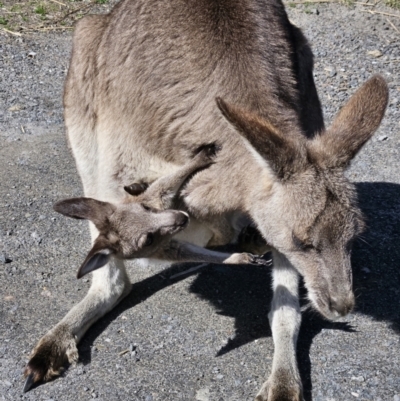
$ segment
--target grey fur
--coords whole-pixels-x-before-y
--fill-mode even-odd
[[[204,143],[223,144],[216,163],[192,177],[182,194],[184,209],[190,211],[191,223],[184,234],[194,244],[204,246],[220,245],[236,240],[241,221],[252,220],[274,253],[273,298],[269,317],[275,344],[275,352],[271,374],[257,395],[259,401],[302,400],[302,388],[295,355],[297,336],[301,319],[298,297],[298,276],[303,275],[312,305],[329,320],[348,313],[354,305],[350,260],[351,242],[363,228],[362,216],[358,208],[353,185],[344,176],[344,169],[380,124],[387,104],[387,85],[380,76],[373,77],[354,95],[337,116],[331,128],[325,129],[320,105],[312,76],[312,52],[300,30],[289,22],[280,0],[174,0],[161,2],[154,0],[122,0],[108,16],[89,16],[80,21],[75,31],[73,55],[65,88],[65,117],[69,140],[87,196],[113,203],[123,203],[127,195],[122,188],[134,182],[151,182],[176,170],[191,158],[194,150]],[[130,291],[123,264],[116,259],[95,272],[92,286],[87,296],[63,320],[79,340],[87,328]],[[94,306],[97,314],[81,311],[87,311]],[[93,239],[99,233],[92,228]]]

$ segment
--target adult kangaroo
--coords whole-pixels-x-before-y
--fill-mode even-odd
[[[290,23],[280,0],[122,0],[109,15],[86,17],[78,23],[74,36],[73,53],[65,88],[65,118],[69,140],[83,184],[85,196],[109,202],[123,203],[128,195],[123,188],[133,182],[152,182],[164,175],[174,172],[191,158],[194,150],[205,143],[222,144],[216,163],[195,175],[188,183],[182,194],[182,208],[191,214],[191,223],[184,233],[185,238],[200,246],[222,245],[235,240],[242,221],[252,221],[273,250],[273,299],[269,316],[275,347],[271,374],[257,395],[257,401],[302,400],[302,386],[296,362],[296,342],[301,319],[298,296],[299,275],[303,276],[312,306],[328,319],[346,315],[354,306],[350,260],[351,244],[363,227],[362,215],[357,206],[354,186],[345,178],[344,171],[354,156],[379,126],[387,104],[388,90],[381,76],[374,76],[359,89],[337,115],[329,129],[325,129],[321,109],[312,74],[313,58],[309,45],[300,30]],[[59,373],[60,361],[75,362],[78,356],[76,346],[88,328],[130,292],[130,284],[122,260],[112,258],[107,265],[93,272],[93,283],[87,295],[42,339],[25,371],[31,381],[46,380]],[[98,231],[91,225],[92,238],[97,238]]]

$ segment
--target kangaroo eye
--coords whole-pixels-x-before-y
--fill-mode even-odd
[[[313,248],[312,244],[310,244],[306,243],[301,240],[294,234],[292,234],[292,239],[295,246],[298,250],[305,251],[309,250]]]
[[[150,232],[147,236],[146,240],[144,244],[144,246],[149,246],[153,244],[154,240],[154,235],[151,233]]]
[[[151,209],[151,208],[144,204],[142,204],[142,206],[146,211],[150,211]]]

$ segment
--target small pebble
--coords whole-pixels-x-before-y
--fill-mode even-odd
[[[12,262],[12,259],[3,254],[0,254],[0,262],[4,264],[7,264]]]
[[[367,51],[367,55],[369,55],[373,57],[378,58],[382,56],[384,54],[378,50],[373,50],[371,51]]]

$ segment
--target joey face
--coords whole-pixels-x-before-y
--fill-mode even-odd
[[[111,243],[116,256],[125,259],[148,257],[155,253],[159,248],[175,234],[184,229],[188,225],[189,219],[188,215],[184,212],[172,210],[160,211],[152,209],[143,204],[137,203],[131,203],[119,206],[114,214],[109,217],[109,229],[104,232],[100,232],[100,236],[105,236]]]
[[[284,132],[256,114],[229,104],[221,99],[217,99],[218,106],[225,117],[243,137],[250,154],[263,169],[262,177],[258,177],[257,185],[252,185],[247,209],[267,242],[284,255],[304,278],[311,303],[322,315],[329,319],[346,315],[354,307],[354,296],[352,290],[352,274],[350,260],[352,242],[362,230],[364,225],[357,205],[354,187],[345,178],[344,171],[352,159],[377,129],[383,117],[388,98],[388,88],[382,77],[374,76],[359,89],[339,112],[329,129],[315,134],[314,138],[307,138],[296,124],[292,123],[292,132]],[[259,185],[260,180],[265,180],[267,185]]]
[[[133,203],[117,205],[88,198],[74,198],[58,202],[53,206],[56,211],[70,217],[81,219],[87,219],[93,222],[98,230],[99,234],[84,262],[78,271],[78,278],[105,265],[112,255],[122,259],[127,259],[149,257],[156,253],[172,236],[185,228],[189,222],[189,216],[184,212],[172,210],[160,211],[151,209],[142,203]]]
[[[135,197],[130,203],[117,205],[88,198],[77,198],[60,201],[54,205],[54,210],[70,217],[91,220],[99,231],[99,235],[95,241],[91,250],[78,272],[78,278],[105,265],[112,255],[122,259],[127,259],[149,257],[153,255],[175,234],[182,230],[188,225],[189,217],[185,212],[172,210],[173,200],[188,176],[212,164],[219,147],[212,143],[202,145],[196,152],[193,158],[174,173],[160,178],[154,182],[148,188],[147,184],[137,183],[124,187],[127,192]]]

